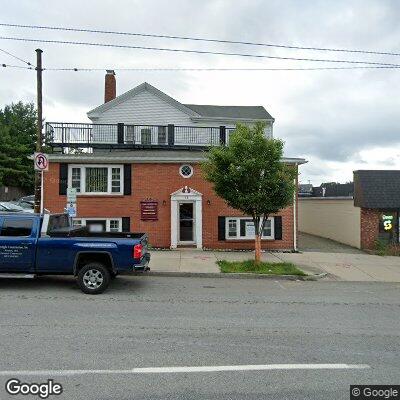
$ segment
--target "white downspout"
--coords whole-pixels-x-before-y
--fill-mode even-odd
[[[298,189],[297,184],[297,180],[298,179],[294,178],[295,189],[293,203],[293,233],[294,247],[294,251],[297,251],[297,220],[296,222],[297,215],[296,211],[297,203],[296,205],[297,191]],[[299,164],[295,163],[296,169],[297,174],[298,172],[298,165]]]

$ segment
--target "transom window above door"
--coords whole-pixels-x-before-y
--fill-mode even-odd
[[[123,165],[69,165],[68,183],[68,187],[75,188],[79,194],[123,194]]]

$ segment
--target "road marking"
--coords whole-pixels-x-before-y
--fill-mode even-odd
[[[111,369],[104,369],[92,370],[88,369],[66,370],[28,370],[0,371],[0,376],[60,376],[83,375],[97,375],[126,374],[153,374],[176,373],[218,372],[241,371],[287,370],[347,370],[351,369],[356,370],[371,368],[366,364],[266,364],[264,365],[241,365],[219,366],[193,366],[171,367],[151,367],[113,370]]]

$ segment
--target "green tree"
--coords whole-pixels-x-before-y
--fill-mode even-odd
[[[36,140],[36,127],[37,113],[33,103],[28,103],[18,102],[4,107],[4,109],[0,109],[0,185],[13,186],[18,186],[28,190],[32,190],[34,185],[34,178],[33,161],[27,157],[34,153]]]
[[[255,229],[255,262],[259,264],[261,256],[261,238],[265,222],[269,216],[292,204],[295,188],[295,179],[297,171],[281,161],[283,154],[284,143],[280,140],[266,138],[264,132],[265,124],[259,123],[251,127],[239,123],[230,138],[229,145],[212,148],[207,154],[207,158],[202,167],[206,179],[213,184],[216,194],[225,200],[228,205],[252,217]]]

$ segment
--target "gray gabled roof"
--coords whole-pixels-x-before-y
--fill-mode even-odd
[[[263,106],[227,106],[207,105],[189,104],[185,104],[185,106],[191,109],[201,116],[204,117],[214,118],[241,119],[247,119],[254,120],[258,119],[263,120],[273,120],[272,116],[267,112]]]
[[[354,205],[358,207],[380,209],[385,209],[400,208],[400,170],[359,170],[354,172]]]
[[[263,106],[228,106],[206,105],[183,104],[146,82],[145,82],[118,96],[114,99],[95,108],[89,111],[87,114],[89,118],[97,117],[100,114],[111,108],[144,91],[148,91],[190,116],[194,118],[208,118],[240,120],[273,120],[273,119]]]

